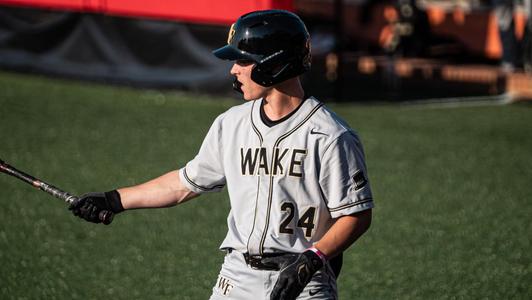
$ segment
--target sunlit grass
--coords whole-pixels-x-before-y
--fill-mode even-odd
[[[339,285],[341,299],[388,299],[505,298],[528,299],[532,296],[532,221],[532,105],[518,105],[449,109],[413,109],[396,106],[367,106],[330,104],[332,108],[358,131],[364,143],[376,205],[373,224],[368,233],[346,253]],[[0,248],[0,299],[91,299],[103,297],[122,299],[208,299],[224,255],[216,249],[227,232],[225,222],[229,207],[226,193],[210,194],[172,209],[131,211],[118,216],[110,227],[82,222],[70,215],[63,203],[12,178],[0,175]],[[49,79],[0,72],[0,157],[18,167],[76,194],[92,191],[104,191],[145,181],[184,164],[194,156],[214,117],[239,101],[184,93],[137,90]]]

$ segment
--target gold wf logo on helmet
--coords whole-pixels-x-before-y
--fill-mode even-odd
[[[227,41],[227,44],[231,44],[232,41],[235,34],[235,28],[234,30],[235,23],[233,23],[230,28]]]

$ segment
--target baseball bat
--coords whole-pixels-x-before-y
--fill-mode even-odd
[[[23,181],[49,194],[70,204],[78,199],[78,197],[71,194],[45,182],[30,175],[19,170],[0,159],[0,172],[10,175]],[[114,215],[111,211],[101,211],[98,216],[100,220],[103,224],[107,225],[111,223],[113,219]]]

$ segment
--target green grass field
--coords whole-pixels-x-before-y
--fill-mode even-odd
[[[364,143],[376,205],[372,227],[347,253],[339,285],[341,299],[532,299],[532,105],[526,104],[469,108],[437,109],[391,105],[368,106],[330,104],[333,108],[358,131]],[[225,222],[229,207],[226,193],[210,194],[171,209],[130,211],[118,216],[111,226],[89,224],[72,216],[60,201],[8,176],[0,175],[0,299],[208,299],[224,255],[216,249],[226,234]],[[145,181],[184,164],[193,157],[214,117],[239,101],[232,99],[217,99],[185,93],[136,90],[0,72],[0,158],[51,183],[78,194],[90,191],[104,191]]]

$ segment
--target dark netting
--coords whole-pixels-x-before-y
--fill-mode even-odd
[[[173,22],[119,17],[96,14],[87,14],[68,12],[57,12],[18,8],[0,7],[0,67],[10,69],[35,72],[107,82],[131,84],[136,86],[166,88],[175,88],[216,93],[230,91],[229,67],[230,63],[218,59],[212,55],[211,50],[226,42],[227,28],[220,26],[192,25]]]

